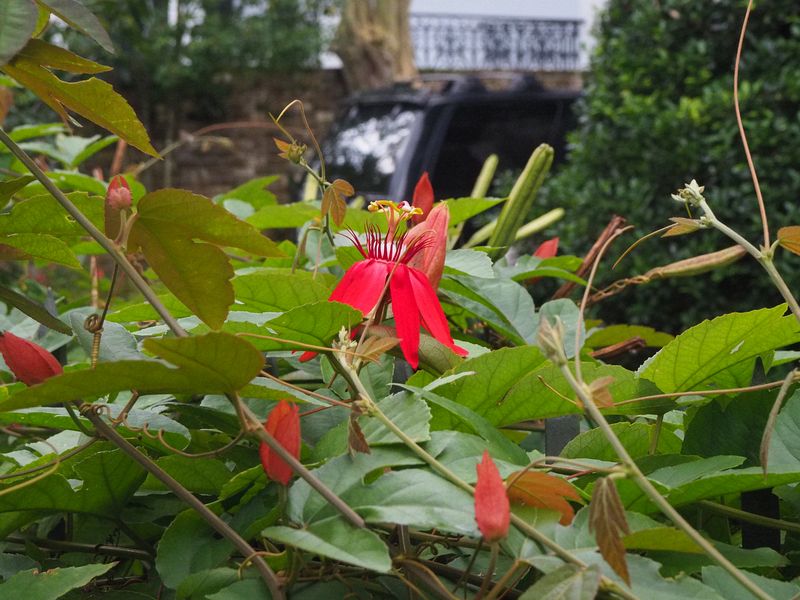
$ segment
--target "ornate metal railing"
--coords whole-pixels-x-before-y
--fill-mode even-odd
[[[581,20],[550,20],[433,14],[414,14],[410,21],[412,39],[418,68],[428,70],[521,70],[570,71],[579,69],[579,31]]]

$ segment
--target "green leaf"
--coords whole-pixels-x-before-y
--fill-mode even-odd
[[[10,213],[0,215],[0,234],[29,233],[44,234],[61,238],[78,238],[86,235],[85,231],[48,192],[46,195],[38,195],[14,204]],[[103,213],[103,198],[98,196],[91,196],[84,192],[73,192],[66,195],[70,201],[94,224],[102,227]]]
[[[76,0],[37,0],[40,4],[45,6],[53,13],[74,28],[95,40],[103,49],[110,53],[114,54],[114,47],[108,34],[96,16],[80,2]]]
[[[343,521],[336,519],[331,519],[302,529],[296,529],[284,526],[267,527],[261,534],[268,538],[306,551],[312,554],[330,558],[381,573],[388,573],[391,568],[391,560],[387,547],[378,535],[370,530],[356,528]]]
[[[420,529],[439,529],[453,533],[477,537],[478,533],[474,517],[474,500],[472,495],[437,475],[423,469],[404,469],[382,475],[377,481],[369,485],[357,485],[342,496],[343,500],[369,523],[391,523],[410,526]]]
[[[800,470],[800,390],[796,390],[786,402],[777,417],[771,438],[769,447],[768,464],[769,470],[779,467],[785,467]],[[763,428],[752,427],[759,436]]]
[[[415,442],[424,442],[430,440],[430,431],[429,424],[431,416],[429,407],[423,400],[407,394],[395,394],[378,402],[378,406],[390,420]],[[364,436],[370,446],[376,446],[402,443],[399,438],[377,419],[362,415],[359,420]]]
[[[24,175],[22,176],[4,181],[0,181],[0,202],[4,205],[20,190],[36,179],[30,175]]]
[[[55,600],[73,589],[85,586],[94,578],[104,574],[114,567],[117,563],[109,563],[105,564],[91,564],[77,567],[55,568],[40,572],[36,570],[24,571],[16,574],[0,585],[0,596],[4,598],[29,598],[33,600]]]
[[[0,65],[4,65],[10,60],[25,46],[35,29],[38,16],[38,10],[33,0],[8,0],[0,4]]]
[[[149,302],[140,302],[121,307],[107,316],[107,320],[117,322],[157,321],[161,318]],[[171,293],[158,294],[159,299],[162,303],[173,316],[177,318],[182,318],[191,316],[192,312]]]
[[[55,331],[69,335],[73,333],[71,328],[60,320],[49,313],[47,309],[23,295],[5,286],[0,285],[0,301],[4,302],[7,306],[16,308],[41,324]]]
[[[486,253],[480,251],[464,249],[450,250],[446,255],[445,268],[445,272],[449,273],[462,274],[483,278],[492,278],[495,276],[492,266],[492,261]]]
[[[448,207],[450,215],[450,225],[453,226],[494,207],[508,199],[506,198],[473,198],[465,197],[462,198],[444,200]]]
[[[116,518],[128,500],[138,488],[144,479],[145,473],[141,466],[118,449],[97,452],[75,465],[76,476],[84,481],[80,489],[74,490],[64,475],[57,473],[23,488],[12,489],[18,482],[7,484],[0,499],[0,512],[30,511],[55,512],[72,512]]]
[[[281,312],[289,310],[301,305],[328,300],[330,289],[306,271],[298,271],[294,273],[275,270],[265,271],[239,276],[232,280],[237,304],[236,309],[257,312]]]
[[[204,197],[184,190],[164,189],[145,195],[138,203],[137,218],[129,236],[129,251],[141,248],[153,269],[172,293],[210,327],[217,329],[221,327],[234,300],[234,294],[230,280],[233,276],[233,270],[226,255],[218,246],[231,246],[263,256],[282,256],[275,244],[252,227]]]
[[[297,203],[268,205],[263,207],[245,220],[258,229],[271,229],[294,228],[303,226],[306,222],[319,217],[319,208],[304,202]]]
[[[72,157],[67,166],[76,169],[93,156],[107,147],[119,141],[118,136],[112,136],[114,135],[100,138],[93,141]]]
[[[618,462],[618,456],[600,429],[596,428],[582,433],[571,440],[563,449],[561,455],[566,458],[590,458],[594,460],[602,460]],[[643,423],[631,423],[621,422],[610,425],[612,429],[628,452],[634,459],[648,454],[652,437],[655,433],[655,426]],[[672,432],[665,428],[660,432],[657,449],[658,453],[680,453],[681,440]]]
[[[505,412],[504,405],[506,396],[519,384],[525,382],[524,377],[546,361],[538,349],[530,346],[515,348],[506,348],[487,353],[464,362],[447,374],[474,373],[435,388],[437,394],[467,407],[494,425],[507,423]],[[434,408],[432,426],[436,429],[450,429],[461,420],[444,410]],[[408,379],[409,385],[418,385],[423,379],[423,375],[417,374]]]
[[[230,393],[242,388],[258,374],[263,366],[263,356],[249,343],[237,337],[224,333],[210,333],[202,336],[161,340],[149,339],[144,342],[145,348],[168,360],[179,368],[173,368],[156,361],[122,361],[110,363],[100,363],[93,369],[73,371],[51,378],[41,384],[23,389],[0,403],[0,410],[5,411],[22,408],[75,400],[96,398],[114,392],[135,389],[142,394],[157,393]]]
[[[502,324],[500,331],[511,335],[512,341],[519,345],[524,343],[531,344],[535,342],[536,323],[534,317],[535,309],[533,300],[523,286],[513,281],[504,279],[490,279],[467,276],[450,276],[445,278],[441,285],[445,295],[452,299],[458,305],[462,305],[480,317],[486,315],[486,311],[475,305],[474,301],[470,302],[471,295],[482,305],[494,313],[495,317],[490,321],[493,326],[500,320]]]
[[[225,484],[231,479],[232,474],[222,461],[210,458],[194,458],[178,455],[169,455],[161,458],[156,461],[159,466],[193,494],[210,494],[217,495]],[[150,474],[143,485],[143,489],[160,490],[167,488]]]
[[[740,598],[752,598],[753,596],[748,592],[722,568],[717,566],[710,566],[702,568],[702,577],[703,583],[719,592],[722,597],[727,599]],[[745,571],[744,575],[764,591],[774,600],[794,600],[800,593],[800,586],[793,582],[776,580]]]
[[[225,538],[220,538],[194,510],[186,510],[178,515],[165,531],[157,547],[156,568],[166,586],[175,589],[191,574],[220,566],[228,557],[233,550],[232,545]]]
[[[547,574],[538,581],[521,596],[519,600],[593,600],[598,591],[602,573],[596,566],[590,566],[584,570],[571,564],[567,564]]]
[[[63,81],[42,65],[42,62],[58,62],[58,68],[65,69],[64,52],[54,46],[48,46],[47,53],[52,60],[43,61],[43,51],[36,49],[36,45],[45,43],[33,39],[34,47],[30,48],[31,42],[7,64],[3,66],[2,70],[33,92],[66,122],[68,122],[67,110],[73,111],[115,134],[143,152],[157,158],[157,153],[151,144],[146,130],[124,98],[115,92],[110,84],[95,78],[70,82]]]
[[[462,404],[443,397],[424,388],[416,388],[412,386],[403,386],[420,395],[433,404],[442,408],[458,418],[461,423],[491,444],[495,450],[494,456],[513,462],[525,464],[527,456],[522,448],[512,442],[501,433],[491,424],[473,411]]]
[[[219,567],[217,568],[204,570],[193,573],[187,576],[180,584],[177,589],[176,597],[181,600],[205,600],[208,594],[215,593],[240,580],[240,576],[235,569],[228,567]]]
[[[266,206],[272,206],[277,204],[277,199],[274,193],[266,189],[279,178],[274,175],[253,179],[215,198],[215,202],[221,203],[227,200],[238,200],[247,203],[257,210]]]
[[[141,360],[146,359],[138,350],[136,340],[130,332],[118,323],[104,322],[100,341],[98,359],[102,361]],[[90,308],[72,310],[69,314],[69,319],[78,341],[89,355],[93,346],[95,336],[84,328],[85,319],[91,314],[98,315],[97,311]]]
[[[361,313],[348,305],[336,302],[323,301],[297,307],[259,325],[243,322],[227,322],[224,327],[225,331],[236,333],[251,333],[255,335],[243,336],[261,351],[268,351],[288,349],[303,350],[307,348],[292,342],[328,347],[333,339],[337,337],[341,328],[351,329],[362,321]],[[287,341],[259,338],[258,335],[266,335],[280,338]]]
[[[737,395],[732,401],[716,399],[689,412],[686,416],[692,415],[685,428],[683,453],[707,457],[718,455],[736,455],[748,458],[747,466],[760,465],[759,452],[765,425],[775,397],[775,392],[764,391]],[[795,466],[800,470],[800,462],[795,462]]]
[[[654,382],[660,390],[666,393],[704,388],[729,388],[749,384],[755,358],[769,351],[800,341],[800,326],[792,315],[785,316],[786,304],[769,309],[762,309],[744,313],[731,313],[699,324],[689,329],[670,342],[640,369],[641,376]]]
[[[37,259],[62,265],[75,269],[81,269],[82,267],[76,256],[65,242],[55,236],[44,234],[18,233],[0,234],[0,258],[7,260],[18,260]]]
[[[257,598],[266,600],[270,600],[271,597],[263,581],[259,579],[243,579],[215,593],[206,596],[206,600],[238,600],[253,599]]]
[[[657,331],[651,327],[626,325],[613,325],[594,330],[586,341],[586,346],[593,349],[605,347],[628,340],[635,337],[638,337],[644,340],[646,345],[650,347],[663,347],[675,338],[672,335]]]

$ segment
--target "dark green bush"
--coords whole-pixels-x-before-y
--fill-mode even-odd
[[[669,195],[694,177],[706,188],[706,195],[717,216],[758,244],[761,232],[756,199],[737,130],[733,105],[733,64],[746,1],[644,0],[611,0],[597,25],[597,40],[585,96],[578,109],[581,126],[572,136],[569,163],[548,185],[545,203],[569,209],[560,231],[564,251],[583,253],[615,212],[636,225],[636,235],[643,235],[664,225],[670,216],[682,216],[682,209]],[[758,5],[752,14],[740,69],[740,101],[745,125],[766,202],[773,236],[778,227],[800,223],[800,70],[800,11],[796,0],[776,0]],[[732,310],[745,310],[780,302],[779,296],[755,262],[748,258],[710,275],[654,283],[627,291],[599,306],[600,316],[609,321],[639,322],[677,330],[700,320]],[[701,231],[690,236],[646,242],[613,273],[606,270],[600,285],[662,264],[731,245],[717,232]],[[779,264],[791,289],[800,288],[800,265],[795,257],[783,257]]]

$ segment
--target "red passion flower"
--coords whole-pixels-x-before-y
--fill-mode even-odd
[[[424,327],[434,338],[460,355],[465,355],[466,351],[454,344],[445,316],[435,292],[427,276],[421,271],[408,264],[417,254],[433,241],[428,235],[412,235],[398,232],[397,225],[417,212],[406,203],[395,204],[389,201],[372,202],[369,210],[386,212],[389,222],[389,231],[385,236],[376,228],[367,228],[365,243],[352,233],[347,234],[364,259],[351,266],[330,296],[329,300],[345,303],[357,309],[366,315],[379,308],[387,280],[395,325],[404,357],[415,370],[418,366],[419,354],[420,326]]]

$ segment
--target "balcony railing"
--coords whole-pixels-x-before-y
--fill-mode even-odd
[[[581,20],[548,20],[433,14],[413,14],[410,21],[411,33],[418,68],[428,70],[513,70],[536,71],[570,71],[579,69],[579,32]]]

